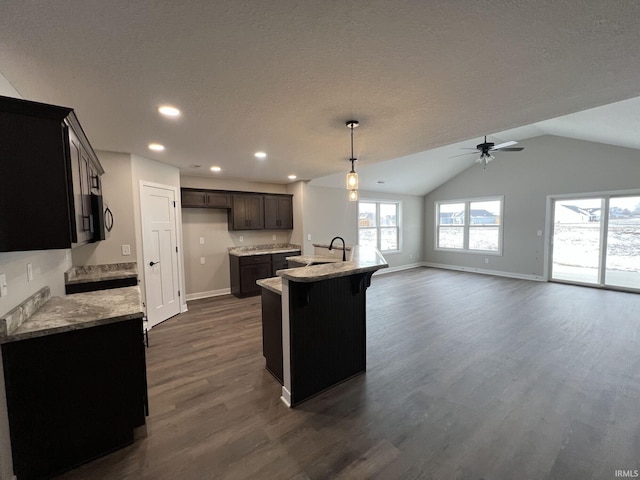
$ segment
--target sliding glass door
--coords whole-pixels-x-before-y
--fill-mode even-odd
[[[608,285],[627,288],[640,289],[640,196],[632,197],[613,197],[609,200],[605,276],[604,283]]]
[[[626,289],[640,289],[640,196],[603,196],[592,198],[570,198],[556,199],[553,204],[552,258],[551,273],[552,280],[588,285],[620,287]]]

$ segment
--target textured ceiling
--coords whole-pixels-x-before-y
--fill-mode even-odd
[[[308,2],[288,0],[268,1],[139,1],[121,0],[45,1],[3,0],[0,18],[0,71],[24,98],[74,107],[95,149],[130,152],[178,166],[186,173],[212,175],[207,168],[215,164],[223,168],[220,177],[286,183],[289,173],[308,180],[348,170],[349,133],[343,122],[354,117],[362,122],[354,136],[359,168],[472,139],[472,145],[483,136],[640,95],[640,2],[628,0],[480,1],[412,1]],[[431,166],[444,178],[469,162],[439,157]],[[158,104],[173,103],[184,111],[182,118],[171,121],[156,114]],[[163,143],[167,151],[154,154],[145,147],[150,142]],[[267,160],[259,161],[252,156],[257,149],[268,152]],[[380,185],[379,190],[398,191]]]

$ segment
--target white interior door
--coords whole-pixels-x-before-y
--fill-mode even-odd
[[[141,188],[141,209],[144,269],[147,316],[150,328],[155,325],[179,313],[180,309],[178,263],[176,224],[176,191],[173,187],[142,183]]]

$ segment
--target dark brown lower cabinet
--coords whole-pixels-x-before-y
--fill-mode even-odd
[[[294,251],[285,253],[252,255],[242,256],[230,255],[230,275],[231,293],[238,297],[244,297],[248,296],[259,295],[261,289],[256,283],[257,280],[276,276],[276,271],[287,267],[286,257],[300,255],[300,251]]]
[[[2,351],[14,472],[19,480],[50,477],[132,443],[134,428],[144,424],[148,410],[145,355],[142,334],[142,317],[135,319],[3,344]]]
[[[262,287],[262,321],[263,343],[263,356],[265,357],[267,370],[283,385],[283,357],[282,334],[282,318],[281,297],[282,296]]]

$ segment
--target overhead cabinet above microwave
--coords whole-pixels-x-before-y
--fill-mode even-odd
[[[20,251],[68,248],[94,241],[104,239],[104,228],[101,221],[102,215],[101,186],[100,176],[105,172],[78,121],[73,109],[0,96],[0,206],[0,251]]]

